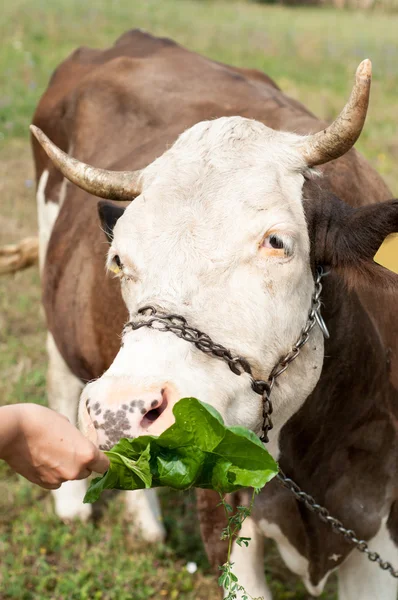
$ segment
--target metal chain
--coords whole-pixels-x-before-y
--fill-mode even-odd
[[[322,288],[321,280],[326,274],[320,266],[317,272],[311,306],[306,323],[298,339],[290,351],[277,362],[270,374],[267,381],[254,379],[250,364],[245,358],[233,354],[226,348],[220,344],[214,342],[207,334],[196,328],[189,326],[185,318],[180,315],[163,313],[159,311],[152,305],[146,305],[138,310],[138,314],[148,318],[144,320],[128,322],[124,327],[123,334],[129,330],[137,330],[143,327],[149,327],[158,331],[171,332],[180,338],[195,345],[198,349],[207,354],[211,354],[227,363],[232,372],[239,376],[243,373],[249,374],[252,379],[251,385],[254,392],[262,396],[262,415],[263,419],[261,441],[266,444],[269,440],[268,433],[273,427],[271,416],[273,411],[271,399],[271,393],[276,380],[300,354],[301,349],[308,341],[310,332],[317,322],[326,337],[330,337],[320,313],[321,304],[320,299]]]
[[[271,416],[273,411],[271,399],[271,393],[276,380],[299,355],[302,348],[308,341],[311,330],[318,324],[324,336],[329,339],[329,333],[320,312],[321,304],[320,298],[322,290],[321,279],[328,274],[322,267],[318,267],[315,280],[315,286],[310,309],[306,323],[298,339],[289,352],[278,361],[271,371],[267,381],[254,379],[251,366],[245,358],[236,355],[220,344],[214,342],[208,335],[196,328],[189,326],[185,318],[179,315],[162,313],[153,306],[147,305],[138,310],[138,314],[148,318],[144,320],[127,322],[123,330],[123,334],[130,330],[137,330],[143,327],[149,327],[158,331],[171,332],[180,338],[195,345],[199,350],[222,360],[227,363],[232,372],[239,376],[243,373],[249,374],[252,379],[251,385],[254,392],[262,396],[263,415],[262,434],[260,438],[263,443],[268,443],[268,433],[273,427]],[[398,578],[398,573],[389,562],[383,560],[377,552],[372,552],[365,541],[358,538],[355,531],[345,528],[339,520],[331,516],[328,510],[316,502],[313,497],[306,493],[291,479],[280,470],[277,476],[279,483],[290,491],[298,501],[302,502],[324,522],[329,524],[335,532],[341,535],[358,550],[366,555],[371,562],[377,562],[381,569],[389,572],[394,578]]]
[[[158,331],[168,332],[172,332],[182,339],[193,344],[200,350],[205,353],[210,354],[225,361],[228,365],[233,373],[240,375],[245,372],[251,375],[252,371],[248,361],[242,357],[235,356],[227,349],[220,344],[213,342],[209,336],[198,329],[188,325],[186,319],[180,315],[172,314],[164,314],[159,312],[152,306],[149,305],[139,309],[138,314],[150,317],[143,321],[131,321],[125,325],[124,334],[128,327],[134,330],[144,327],[149,327]]]
[[[307,343],[311,331],[317,323],[319,325],[325,337],[329,338],[329,333],[320,312],[321,304],[320,298],[322,290],[321,279],[328,274],[324,272],[322,267],[318,267],[315,282],[315,288],[312,297],[311,308],[309,312],[306,324],[302,330],[298,339],[289,352],[275,365],[270,374],[267,381],[253,381],[252,388],[258,393],[262,393],[263,403],[263,418],[262,435],[260,438],[263,443],[268,443],[268,433],[273,427],[270,416],[272,413],[272,405],[270,397],[275,381],[289,366],[299,355],[302,347]]]
[[[293,480],[289,478],[280,469],[277,477],[282,486],[289,490],[297,500],[305,504],[307,508],[318,516],[320,520],[330,525],[333,530],[344,537],[346,541],[355,546],[356,549],[365,554],[371,562],[377,562],[381,569],[389,572],[394,578],[398,578],[398,571],[388,561],[384,561],[378,553],[370,550],[366,541],[359,539],[353,530],[345,528],[341,522],[330,514],[328,510],[316,502],[313,497],[303,491]]]

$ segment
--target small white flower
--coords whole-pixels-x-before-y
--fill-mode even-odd
[[[194,562],[188,562],[186,566],[188,573],[193,574],[197,571],[197,564]]]

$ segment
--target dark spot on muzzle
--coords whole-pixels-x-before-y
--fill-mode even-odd
[[[97,420],[93,421],[93,425],[96,430],[100,429],[104,431],[106,436],[106,443],[101,445],[102,446],[106,445],[108,449],[116,443],[122,438],[129,437],[130,428],[130,424],[126,416],[126,411],[121,409],[114,411],[107,409],[104,414],[104,419],[102,423]]]

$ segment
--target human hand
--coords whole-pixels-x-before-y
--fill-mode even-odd
[[[47,489],[58,489],[63,482],[70,480],[83,479],[89,476],[92,471],[102,473],[106,471],[109,465],[109,460],[101,451],[82,435],[78,429],[71,424],[67,418],[52,410],[36,404],[17,404],[0,408],[0,458],[4,459],[10,466],[14,470],[30,481]]]

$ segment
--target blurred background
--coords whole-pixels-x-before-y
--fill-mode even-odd
[[[357,147],[387,181],[394,196],[398,195],[398,174],[395,164],[398,157],[398,0],[289,0],[264,2],[245,0],[7,0],[0,13],[0,246],[36,234],[35,184],[27,129],[38,101],[55,67],[78,46],[108,47],[126,30],[137,27],[171,38],[191,49],[228,64],[260,69],[272,77],[285,93],[297,99],[319,117],[331,121],[340,111],[349,94],[357,64],[366,57],[373,61],[373,84],[367,121]],[[133,534],[115,494],[109,496],[107,504],[91,524],[62,524],[53,514],[50,494],[32,485],[0,464],[0,600],[96,600],[142,600],[157,598],[210,600],[221,597],[204,555],[196,523],[194,495],[164,492],[162,498],[169,537],[165,545],[150,547],[142,544]],[[46,364],[44,323],[40,305],[40,287],[37,267],[0,278],[0,404],[19,402],[45,403],[45,382]],[[309,600],[306,591],[290,576],[270,544],[266,564],[275,600]],[[332,578],[322,599],[335,600]]]

